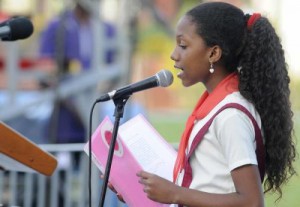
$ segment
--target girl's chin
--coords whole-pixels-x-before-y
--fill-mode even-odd
[[[184,76],[184,71],[180,71],[177,73],[177,77],[182,80]]]

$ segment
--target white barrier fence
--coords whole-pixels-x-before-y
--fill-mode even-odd
[[[89,202],[88,181],[88,156],[83,150],[84,144],[56,144],[54,145],[40,145],[41,148],[53,154],[59,160],[59,165],[51,177],[48,177],[37,173],[25,172],[0,171],[0,206],[19,207],[87,207]],[[101,180],[99,171],[94,164],[92,167],[92,206],[98,206],[101,193]],[[105,199],[105,207],[120,207],[126,206],[117,199],[114,193],[108,190]]]

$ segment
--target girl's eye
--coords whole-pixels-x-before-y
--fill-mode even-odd
[[[184,45],[179,45],[179,47],[183,48],[181,49],[186,49],[186,46]]]

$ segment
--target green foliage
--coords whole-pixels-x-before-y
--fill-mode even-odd
[[[291,98],[292,107],[294,111],[300,111],[300,97],[299,93],[300,89],[300,77],[298,76],[292,76],[291,79],[290,87],[291,91],[291,95],[290,100]]]
[[[300,191],[300,179],[298,175],[296,175],[292,177],[282,189],[283,195],[281,199],[277,200],[279,195],[275,194],[266,194],[266,206],[269,207],[296,207],[300,206],[300,197],[299,199]],[[295,134],[295,138],[297,153],[299,153],[300,149],[299,136],[300,138],[300,113],[298,112],[299,113],[295,113],[294,121],[295,125],[294,124]],[[298,155],[294,164],[297,173],[299,174],[300,168],[299,155]]]

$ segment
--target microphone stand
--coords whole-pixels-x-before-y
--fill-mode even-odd
[[[119,124],[120,124],[120,120],[123,116],[124,111],[124,107],[126,103],[130,96],[130,95],[127,96],[122,98],[113,99],[115,106],[115,110],[114,112],[115,120],[112,135],[112,137],[110,143],[109,152],[107,160],[106,168],[105,170],[104,179],[102,187],[100,200],[99,205],[99,207],[103,207],[105,199],[108,182],[110,172],[113,156],[115,145],[116,140],[118,132]]]

